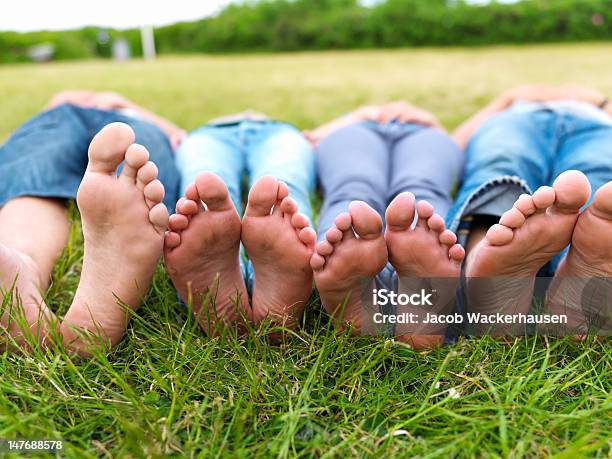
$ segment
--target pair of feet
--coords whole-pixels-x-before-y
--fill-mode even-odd
[[[165,242],[164,257],[167,271],[183,300],[191,305],[205,331],[212,334],[217,324],[233,326],[248,321],[258,324],[268,317],[275,324],[290,328],[297,327],[312,290],[312,271],[308,265],[316,244],[316,236],[306,216],[298,212],[297,203],[291,198],[286,184],[266,175],[255,183],[249,193],[247,206],[242,221],[222,180],[213,173],[203,172],[187,189],[185,195],[177,204],[177,213],[171,216]],[[251,305],[240,263],[240,242],[247,252],[255,274]]]
[[[484,237],[468,255],[465,268],[470,304],[479,311],[494,313],[507,307],[509,312],[528,312],[531,302],[535,278],[538,272],[545,264],[571,244],[569,251],[560,264],[548,290],[544,305],[547,312],[569,315],[566,333],[576,329],[581,332],[587,331],[583,307],[589,307],[584,301],[585,289],[591,279],[606,279],[612,276],[612,182],[608,182],[596,192],[592,202],[584,211],[580,211],[590,198],[591,187],[585,175],[578,171],[566,171],[558,176],[552,187],[541,187],[532,195],[521,195],[512,208],[501,217],[499,224],[492,226]]]
[[[372,291],[363,291],[389,261],[395,269],[399,279],[399,293],[413,294],[415,290],[412,281],[416,279],[428,279],[433,286],[437,281],[441,288],[438,294],[447,303],[454,295],[465,251],[457,242],[456,234],[445,228],[444,221],[427,201],[416,202],[413,194],[406,192],[398,195],[385,210],[386,228],[383,234],[383,223],[379,214],[365,202],[357,201],[351,203],[348,212],[339,215],[335,221],[335,226],[326,232],[325,239],[318,244],[311,261],[315,282],[323,305],[330,314],[337,319],[340,326],[350,322],[354,332],[367,333],[372,330]],[[405,334],[400,330],[396,330],[398,338],[420,348],[441,343],[444,334]],[[417,220],[414,226],[415,212]]]
[[[99,346],[102,342],[111,346],[117,343],[125,332],[130,310],[135,310],[140,304],[148,289],[163,248],[164,237],[169,217],[168,212],[163,203],[164,187],[157,177],[158,171],[145,148],[136,144],[134,132],[126,124],[114,123],[105,127],[93,140],[89,148],[89,162],[77,195],[77,201],[81,214],[84,239],[84,257],[81,278],[72,305],[57,329],[67,347],[82,354],[89,354],[92,346]],[[11,292],[12,303],[7,305],[1,318],[1,326],[22,346],[24,342],[24,332],[15,317],[24,315],[35,338],[44,343],[50,336],[53,314],[46,308],[42,293],[47,284],[33,258],[7,244],[0,244],[0,285],[3,293]],[[116,170],[123,161],[124,166],[119,177]]]

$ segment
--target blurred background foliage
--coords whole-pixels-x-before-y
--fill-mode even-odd
[[[160,54],[295,51],[306,50],[432,46],[463,46],[520,43],[529,43],[607,40],[612,39],[612,0],[524,0],[511,3],[467,3],[461,0],[388,0],[375,2],[372,6],[364,6],[357,0],[259,0],[230,5],[215,16],[192,22],[185,22],[157,28],[155,34],[157,49]],[[112,41],[120,37],[127,40],[134,56],[141,52],[140,30],[116,30],[87,27],[78,30],[28,33],[0,32],[0,62],[29,61],[28,51],[33,45],[52,44],[56,60],[110,57]]]

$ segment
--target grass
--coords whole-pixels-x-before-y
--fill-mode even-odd
[[[521,338],[505,344],[488,338],[463,340],[452,346],[419,353],[397,343],[371,338],[353,338],[333,332],[315,297],[307,313],[304,327],[277,347],[267,343],[264,330],[253,330],[244,338],[228,334],[208,339],[185,310],[178,307],[175,292],[160,266],[147,301],[134,318],[122,343],[110,353],[99,352],[92,360],[78,360],[59,349],[46,353],[36,349],[26,355],[0,354],[0,438],[52,438],[66,441],[66,457],[160,457],[166,455],[200,457],[535,457],[612,457],[612,348],[609,340],[575,343],[567,339]],[[219,57],[168,57],[153,63],[114,64],[102,61],[0,67],[0,139],[36,112],[56,90],[74,87],[117,90],[190,129],[213,117],[250,106],[307,128],[363,103],[404,97],[433,110],[450,129],[507,86],[530,82],[582,82],[612,95],[610,44],[582,45],[316,53]],[[46,300],[60,315],[66,311],[78,282],[82,256],[81,228],[75,223],[69,245],[57,266]]]

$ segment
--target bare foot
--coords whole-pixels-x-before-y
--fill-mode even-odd
[[[297,213],[297,203],[289,197],[287,185],[269,176],[265,176],[255,183],[250,191],[246,210],[242,223],[242,241],[249,257],[253,264],[255,274],[252,304],[254,322],[259,323],[267,317],[271,318],[273,322],[289,328],[295,328],[299,323],[306,303],[312,293],[312,271],[309,265],[316,241],[316,236],[305,215]]]
[[[609,336],[612,331],[612,313],[609,296],[612,291],[612,222],[612,182],[608,182],[597,191],[591,204],[581,213],[573,232],[570,250],[559,266],[548,292],[546,305],[548,312],[555,314],[567,314],[569,323],[560,330],[563,334],[592,332]]]
[[[336,325],[342,327],[346,323],[351,324],[355,332],[365,331],[372,322],[371,312],[372,304],[364,304],[362,297],[371,298],[371,292],[364,292],[370,282],[385,266],[388,260],[387,247],[382,232],[382,219],[375,210],[362,201],[354,201],[349,206],[349,212],[338,215],[335,222],[335,227],[327,231],[325,240],[319,243],[311,260],[315,281],[323,305],[327,311],[336,321]]]
[[[411,228],[415,215],[415,196],[410,193],[401,193],[391,202],[386,212],[387,227],[385,237],[389,254],[389,260],[398,274],[400,294],[414,294],[422,289],[435,294],[434,304],[425,308],[421,307],[416,310],[414,306],[401,307],[403,312],[418,312],[420,320],[428,312],[432,315],[444,315],[452,312],[462,262],[466,251],[457,243],[457,237],[452,231],[445,229],[445,223],[441,216],[434,214],[434,209],[427,201],[420,201],[416,207],[418,216],[416,227]],[[418,349],[442,343],[446,327],[443,323],[438,325],[410,324],[396,327],[396,333],[402,341],[406,341]]]
[[[44,289],[36,264],[30,257],[10,247],[0,244],[0,349],[6,348],[9,344],[8,336],[12,337],[20,348],[26,344],[25,332],[27,334],[26,322],[30,332],[34,338],[41,342],[48,332],[49,324],[52,314],[48,309],[41,294]]]
[[[513,313],[528,313],[531,304],[536,274],[550,259],[562,251],[569,243],[581,208],[587,201],[590,195],[590,185],[583,173],[576,171],[566,171],[558,176],[552,187],[541,187],[532,196],[522,195],[510,210],[501,217],[500,223],[492,226],[485,236],[467,256],[466,271],[468,286],[468,298],[475,311],[489,314],[498,312]],[[500,334],[507,334],[507,330],[502,330]]]
[[[195,183],[188,187],[186,194],[177,204],[177,213],[171,216],[169,224],[170,232],[166,235],[165,246],[165,261],[167,270],[182,299],[187,304],[191,303],[194,312],[199,318],[202,328],[208,333],[214,333],[216,320],[221,320],[225,325],[235,324],[250,316],[249,299],[239,261],[241,226],[240,218],[229,196],[227,187],[219,177],[209,172],[204,172],[197,177]]]
[[[81,279],[73,302],[61,326],[64,343],[81,354],[90,354],[89,346],[103,342],[111,346],[117,343],[124,335],[129,315],[127,309],[136,310],[147,292],[163,248],[164,233],[168,222],[168,211],[163,204],[164,188],[160,181],[156,179],[158,171],[156,165],[148,161],[149,155],[145,148],[134,143],[135,135],[130,127],[122,123],[112,123],[103,128],[93,139],[89,148],[89,163],[77,195],[77,203],[81,213],[84,238],[84,258]],[[121,175],[117,177],[117,168],[125,158],[125,162]],[[85,330],[93,335],[85,340],[81,333]]]

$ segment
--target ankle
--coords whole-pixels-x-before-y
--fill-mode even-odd
[[[49,282],[48,276],[43,276],[43,271],[33,257],[32,257],[26,253],[20,251],[16,251],[32,275],[33,280],[38,288],[40,292],[46,291],[48,286]]]
[[[10,244],[0,243],[0,247],[7,257],[11,259],[16,259],[24,265],[27,272],[23,275],[27,275],[39,291],[45,291],[48,285],[48,279],[43,275],[43,271],[34,258],[27,253],[20,249],[12,246]]]

